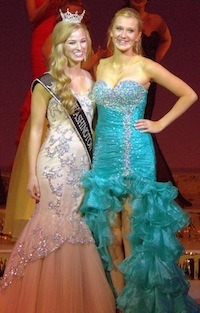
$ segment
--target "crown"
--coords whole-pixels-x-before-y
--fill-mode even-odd
[[[81,23],[82,20],[84,16],[85,12],[85,10],[80,14],[79,15],[77,10],[74,14],[69,11],[69,8],[67,8],[67,10],[64,14],[61,9],[59,10],[62,20],[66,22],[73,23]]]

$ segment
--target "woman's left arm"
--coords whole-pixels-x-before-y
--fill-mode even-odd
[[[164,20],[160,17],[161,18],[160,22],[159,31],[160,39],[160,43],[156,52],[156,60],[157,62],[161,62],[161,61],[166,54],[170,47],[172,39],[171,40],[171,35],[169,29],[166,24]]]
[[[187,111],[192,104],[198,99],[198,97],[194,90],[187,84],[182,80],[157,63],[147,59],[145,59],[144,64],[144,70],[150,81],[154,81],[168,90],[178,97],[178,99],[170,110],[170,111],[165,114],[162,118],[157,121],[153,121],[142,119],[137,121],[135,127],[143,132],[158,133],[164,129],[179,117],[186,111]]]

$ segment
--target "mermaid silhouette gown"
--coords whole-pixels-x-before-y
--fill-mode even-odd
[[[94,156],[92,169],[83,176],[83,183],[86,193],[80,210],[84,215],[87,223],[92,231],[99,252],[103,261],[106,272],[110,272],[114,267],[108,248],[114,241],[111,228],[115,223],[116,214],[123,210],[124,202],[128,199],[131,211],[130,216],[130,232],[128,236],[130,247],[130,255],[119,266],[120,271],[125,275],[125,286],[117,299],[118,307],[125,313],[175,313],[198,312],[196,303],[187,295],[189,284],[185,279],[182,271],[176,263],[183,252],[183,248],[174,234],[189,224],[189,216],[174,200],[177,194],[177,188],[170,182],[156,182],[156,167],[154,147],[151,135],[147,133],[142,133],[134,128],[134,121],[143,117],[145,109],[147,96],[147,90],[133,80],[120,81],[112,90],[106,82],[99,80],[94,87],[94,96],[98,110],[98,119],[95,134]]]
[[[0,293],[1,313],[53,313],[57,312],[62,313],[115,313],[114,297],[106,278],[105,273],[92,236],[83,219],[78,212],[84,192],[81,183],[81,175],[89,169],[89,161],[86,152],[65,111],[55,100],[51,98],[48,109],[47,115],[50,126],[45,140],[39,153],[37,165],[37,174],[41,190],[41,200],[36,206],[34,212],[17,241],[8,262],[1,284]],[[91,125],[93,113],[93,108],[90,95],[87,93],[83,95],[75,95],[85,112]]]
[[[160,148],[155,134],[152,135],[155,150],[157,165],[157,180],[162,182],[171,181],[176,188],[177,186],[170,169]],[[148,36],[143,33],[142,38],[142,45],[143,51],[145,56],[153,60],[157,59],[156,58],[156,53],[158,49],[161,39],[159,33],[156,31],[154,31]],[[147,119],[152,119],[153,111],[155,105],[156,97],[156,89],[157,85],[156,83],[152,83],[148,91],[147,103],[144,116]],[[178,190],[178,194],[176,200],[181,206],[190,206],[192,205],[189,201],[184,198],[182,194]]]

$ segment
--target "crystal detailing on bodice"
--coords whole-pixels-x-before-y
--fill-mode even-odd
[[[95,132],[96,132],[96,138],[94,149],[93,168],[102,171],[108,176],[112,175],[115,176],[121,175],[126,176],[133,174],[147,176],[151,179],[155,179],[155,158],[152,140],[150,134],[144,134],[134,128],[134,123],[136,119],[143,118],[146,103],[147,91],[143,86],[132,80],[125,80],[119,82],[114,88],[110,88],[104,81],[100,81],[96,82],[93,91],[98,110],[98,120]]]
[[[96,102],[96,103],[100,103],[104,106],[113,109],[121,111],[131,111],[140,105],[142,101],[145,97],[147,93],[147,90],[142,86],[138,83],[132,80],[124,80],[120,81],[112,88],[110,88],[108,84],[101,80],[96,83],[94,87],[93,92]]]
[[[126,176],[130,174],[130,160],[131,142],[131,117],[129,113],[127,112],[123,121],[123,126],[125,130],[124,139],[124,160],[125,160],[124,175]]]
[[[129,248],[130,254],[117,266],[124,277],[125,285],[116,300],[117,307],[125,313],[135,312],[168,313],[185,312],[198,313],[198,306],[187,295],[189,285],[177,264],[177,260],[183,252],[183,248],[178,241],[175,234],[189,224],[189,215],[178,206],[173,200],[177,195],[177,189],[170,183],[156,182],[155,173],[155,159],[153,142],[150,134],[141,132],[133,127],[136,119],[143,118],[144,110],[146,103],[146,91],[138,84],[128,81],[120,82],[116,87],[112,89],[102,81],[98,81],[93,89],[98,109],[98,120],[95,132],[95,143],[93,163],[93,168],[84,175],[83,182],[86,192],[80,209],[92,232],[106,271],[110,272],[114,267],[116,255],[111,253],[110,246],[117,248],[117,232],[112,231],[114,227],[118,228],[118,222],[115,217],[126,210],[124,204],[127,199],[129,205],[126,214],[126,218],[121,221],[129,242]]]

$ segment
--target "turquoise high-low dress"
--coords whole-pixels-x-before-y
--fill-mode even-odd
[[[198,312],[198,306],[188,295],[189,283],[185,280],[183,271],[178,267],[177,262],[184,250],[177,238],[175,233],[187,226],[189,222],[189,217],[174,200],[177,194],[177,189],[170,183],[156,182],[155,161],[154,149],[150,133],[142,133],[134,128],[134,121],[143,117],[146,104],[147,91],[143,86],[132,80],[122,80],[113,88],[101,80],[95,83],[93,94],[98,108],[98,120],[95,133],[94,157],[92,169],[84,175],[83,181],[86,194],[81,209],[92,232],[106,271],[109,272],[114,267],[108,248],[114,239],[110,228],[115,222],[116,213],[121,212],[125,201],[128,197],[132,212],[130,216],[131,232],[128,236],[132,253],[119,266],[120,271],[125,275],[125,286],[117,299],[118,307],[125,313],[185,313]]]

